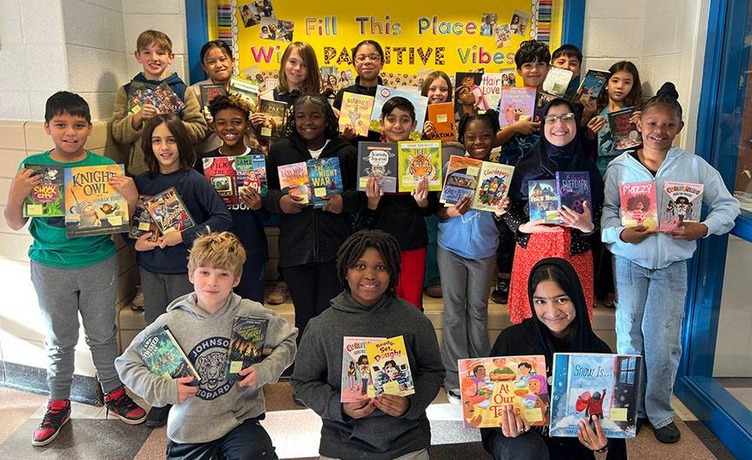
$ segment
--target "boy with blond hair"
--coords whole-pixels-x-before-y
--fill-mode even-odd
[[[198,99],[193,91],[187,91],[187,86],[176,73],[170,74],[168,68],[175,61],[170,38],[162,32],[153,30],[146,30],[137,37],[137,48],[134,54],[135,58],[144,69],[128,83],[118,89],[112,121],[112,133],[114,140],[128,149],[127,172],[131,175],[135,176],[148,170],[141,147],[140,138],[145,121],[161,113],[159,108],[150,103],[146,103],[136,112],[131,111],[128,104],[131,85],[137,82],[155,87],[166,82],[172,91],[184,102],[185,106],[178,114],[184,123],[194,144],[202,140],[207,132],[207,127]]]
[[[125,384],[150,404],[160,406],[171,405],[167,426],[167,458],[213,458],[220,453],[226,458],[277,459],[270,437],[259,422],[264,418],[265,408],[263,386],[277,381],[283,370],[291,364],[296,352],[297,329],[291,326],[280,316],[257,302],[242,298],[232,291],[239,284],[246,253],[236,236],[229,232],[205,234],[194,241],[188,261],[189,278],[196,291],[178,298],[167,307],[167,311],[138,335],[114,364]],[[165,379],[150,372],[138,352],[145,338],[164,327],[169,329],[201,377],[197,385],[191,377]],[[237,315],[268,320],[264,347],[272,350],[262,361],[242,369],[237,377],[225,375],[226,362],[234,321]]]

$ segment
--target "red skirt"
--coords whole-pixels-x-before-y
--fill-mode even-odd
[[[594,303],[594,272],[592,254],[590,250],[584,253],[575,255],[570,255],[571,241],[571,229],[563,227],[559,227],[564,231],[536,233],[531,234],[526,248],[516,245],[511,277],[508,306],[511,324],[521,323],[524,319],[532,317],[532,312],[528,295],[528,280],[533,267],[536,263],[545,258],[556,257],[567,260],[574,268],[579,277],[587,304],[589,318],[592,324],[592,311]]]

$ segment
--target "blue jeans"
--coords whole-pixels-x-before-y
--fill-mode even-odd
[[[271,438],[257,419],[247,419],[220,439],[203,443],[188,443],[182,444],[174,442],[168,439],[167,448],[167,460],[255,460],[268,459],[277,460],[277,456]]]
[[[637,410],[638,417],[648,417],[654,428],[662,428],[673,421],[674,412],[671,406],[671,397],[681,355],[681,333],[687,287],[687,261],[675,262],[665,268],[652,270],[644,268],[623,257],[614,256],[614,269],[616,293],[616,328],[618,354],[639,354],[643,356],[641,387]]]

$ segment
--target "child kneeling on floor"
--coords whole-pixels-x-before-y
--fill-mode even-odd
[[[232,291],[239,284],[246,253],[236,236],[228,232],[207,234],[196,239],[190,252],[188,263],[189,278],[196,291],[175,299],[163,314],[137,336],[123,354],[115,362],[119,375],[125,384],[150,404],[157,406],[172,404],[167,423],[167,459],[207,459],[214,458],[277,459],[271,439],[259,422],[265,417],[263,386],[277,381],[283,370],[291,364],[296,352],[297,329],[288,324],[282,317],[254,301],[242,298]],[[197,386],[191,376],[170,380],[151,373],[137,351],[146,337],[166,325],[201,377]],[[236,378],[225,375],[226,361],[234,320],[238,316],[268,319],[264,346],[272,351],[260,362],[242,369]]]

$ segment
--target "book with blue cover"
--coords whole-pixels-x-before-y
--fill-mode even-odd
[[[584,171],[557,171],[555,175],[557,187],[557,192],[560,199],[560,206],[566,206],[578,213],[583,213],[583,203],[587,202],[592,211],[590,180],[589,173]]]
[[[314,208],[322,208],[328,201],[324,198],[335,194],[341,194],[343,190],[342,174],[338,157],[324,158],[307,160],[308,176],[310,183],[312,194],[312,200]]]
[[[528,195],[529,217],[530,221],[537,220],[542,220],[547,224],[556,224],[561,222],[558,212],[560,206],[557,191],[556,180],[551,179],[549,180],[531,180],[528,184]]]
[[[379,122],[382,108],[385,102],[394,97],[403,97],[411,102],[415,110],[415,118],[418,122],[410,134],[410,139],[416,141],[421,139],[423,127],[423,122],[426,118],[428,102],[428,98],[419,93],[406,88],[394,88],[378,85],[371,114],[370,125],[370,130],[377,132],[381,131]]]
[[[151,334],[145,337],[138,347],[137,352],[151,373],[162,377],[166,379],[175,379],[183,377],[192,377],[196,380],[192,383],[197,385],[201,379],[199,374],[194,367],[167,326],[164,326]]]

